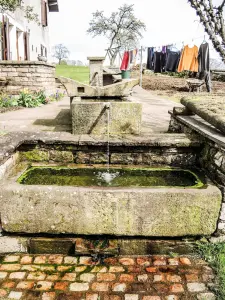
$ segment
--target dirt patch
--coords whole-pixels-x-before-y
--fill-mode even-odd
[[[143,87],[144,89],[152,91],[153,94],[178,102],[180,102],[180,99],[184,97],[192,98],[192,97],[196,98],[197,96],[199,99],[206,98],[215,99],[225,98],[225,82],[212,81],[212,92],[210,93],[207,92],[205,85],[204,85],[201,93],[190,93],[187,85],[186,78],[177,78],[177,77],[160,74],[151,74],[143,74]],[[139,72],[135,71],[131,76],[139,78]]]
[[[22,109],[24,107],[10,107],[6,108],[0,108],[0,113],[4,113],[12,111],[14,111]]]

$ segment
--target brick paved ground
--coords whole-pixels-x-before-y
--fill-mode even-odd
[[[101,261],[94,262],[90,257],[71,257],[59,255],[34,256],[30,255],[11,255],[2,257],[0,268],[0,299],[14,299],[71,300],[75,299],[92,300],[180,300],[187,299],[210,300],[215,299],[214,295],[209,291],[209,287],[213,285],[214,277],[212,270],[203,260],[185,257],[171,258],[163,256],[129,257],[107,258]]]

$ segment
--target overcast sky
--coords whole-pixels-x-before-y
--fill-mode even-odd
[[[107,40],[103,37],[99,37],[93,38],[86,33],[93,13],[97,10],[103,10],[107,16],[113,11],[116,11],[123,3],[130,4],[134,4],[135,16],[145,22],[147,29],[140,44],[147,47],[164,45],[172,43],[187,44],[191,44],[193,38],[195,43],[198,47],[203,40],[204,31],[194,10],[187,2],[187,0],[115,0],[111,1],[107,0],[58,0],[60,13],[50,13],[50,27],[51,45],[61,43],[66,45],[70,51],[70,59],[79,60],[86,62],[87,56],[104,55],[107,47]],[[211,57],[216,56],[211,50]]]

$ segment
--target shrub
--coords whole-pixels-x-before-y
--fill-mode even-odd
[[[4,108],[16,106],[31,108],[36,107],[47,104],[54,101],[58,101],[65,95],[57,90],[56,94],[53,94],[48,97],[46,96],[44,91],[40,91],[34,92],[27,90],[29,89],[24,89],[24,90],[20,92],[18,99],[15,98],[6,94],[0,94],[0,107],[4,107]]]
[[[16,98],[13,97],[3,93],[1,94],[0,95],[0,107],[3,108],[13,107],[18,106],[18,102],[17,102]]]
[[[18,105],[24,107],[30,108],[40,106],[42,104],[40,99],[39,98],[37,93],[30,93],[28,90],[24,89],[20,94],[18,100]]]

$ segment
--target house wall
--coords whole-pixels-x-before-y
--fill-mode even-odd
[[[10,39],[10,60],[16,60],[18,59],[16,43],[16,31],[19,31],[19,60],[25,60],[24,41],[24,32],[29,32],[29,52],[30,56],[29,60],[34,61],[38,61],[38,54],[41,54],[41,45],[47,49],[47,56],[48,62],[50,59],[50,51],[49,34],[49,30],[48,26],[44,28],[40,23],[40,25],[34,22],[30,22],[24,17],[24,13],[18,8],[15,13],[9,13],[4,14],[9,18],[10,27],[10,31],[9,35]],[[41,23],[41,0],[24,0],[24,5],[28,5],[34,7],[34,12],[38,14],[40,22]],[[0,14],[0,20],[2,20],[2,14]],[[48,17],[49,15],[49,9],[48,11]],[[47,7],[48,10],[48,4]]]

